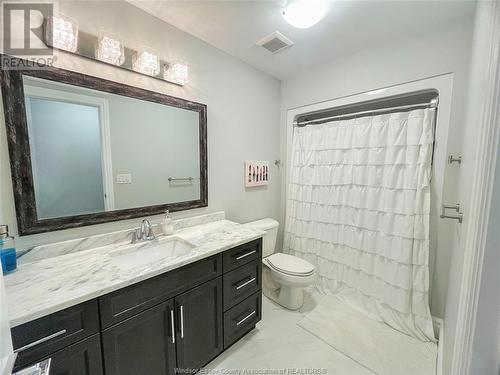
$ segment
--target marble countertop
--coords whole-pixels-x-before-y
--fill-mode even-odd
[[[129,242],[124,241],[88,250],[76,252],[35,261],[30,263],[20,264],[16,271],[4,277],[8,303],[9,318],[11,327],[16,326],[97,297],[199,260],[261,237],[265,232],[226,220],[220,220],[212,222],[181,229],[175,232],[172,237],[178,237],[189,242],[195,246],[189,253],[175,258],[166,258],[161,261],[138,266],[132,269],[124,270],[113,264],[110,253]]]

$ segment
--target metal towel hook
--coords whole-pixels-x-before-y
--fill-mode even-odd
[[[461,165],[462,159],[462,157],[461,156],[455,157],[453,155],[449,155],[448,159],[448,163],[451,164],[453,164],[455,162],[459,164],[460,165]]]
[[[447,218],[454,219],[458,220],[459,223],[462,223],[463,219],[463,214],[460,210],[460,204],[457,203],[456,205],[449,205],[443,204],[441,208],[441,213],[440,217],[443,218]],[[455,214],[446,214],[447,209],[453,210],[457,213]]]

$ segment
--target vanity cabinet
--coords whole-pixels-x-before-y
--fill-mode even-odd
[[[218,254],[121,289],[97,298],[16,327],[12,329],[14,348],[20,352],[14,369],[18,370],[47,358],[52,358],[50,375],[134,375],[141,374],[174,375],[176,367],[191,371],[201,368],[252,329],[261,318],[261,258],[262,238]]]

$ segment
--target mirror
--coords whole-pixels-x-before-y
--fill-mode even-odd
[[[36,233],[160,213],[167,209],[172,211],[207,206],[206,165],[206,106],[176,98],[56,68],[47,68],[42,70],[24,71],[3,71],[3,95],[5,111],[19,230],[20,234]]]

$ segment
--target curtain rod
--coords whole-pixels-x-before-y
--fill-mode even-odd
[[[337,118],[350,117],[360,117],[366,114],[373,114],[383,112],[391,112],[397,110],[409,109],[416,108],[437,108],[439,103],[438,96],[429,102],[409,105],[398,106],[394,107],[382,108],[371,110],[350,113],[323,118],[319,118],[314,120],[310,120],[298,122],[299,121],[294,121],[293,126],[305,126],[309,124],[319,124],[324,123]]]

